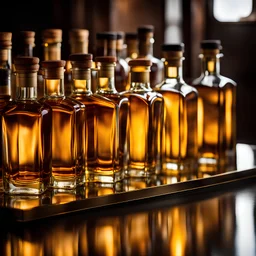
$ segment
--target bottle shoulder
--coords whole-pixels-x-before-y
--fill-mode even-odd
[[[151,102],[156,100],[161,101],[163,101],[163,95],[160,93],[154,90],[150,91],[135,91],[137,92],[129,91],[125,91],[121,93],[126,96],[128,99],[128,101],[131,101],[131,99],[136,98],[140,99],[144,101]]]

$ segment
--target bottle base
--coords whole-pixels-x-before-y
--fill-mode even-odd
[[[125,178],[145,178],[150,177],[150,176],[155,174],[156,171],[155,168],[138,168],[128,167],[125,171]]]
[[[99,183],[112,183],[121,182],[119,181],[123,180],[124,176],[122,171],[105,170],[94,168],[96,169],[88,170],[86,172],[86,176],[85,181],[88,183],[94,182]]]
[[[56,177],[52,176],[51,188],[56,189],[61,189],[65,190],[66,189],[71,190],[77,188],[79,186],[83,185],[85,183],[85,179],[84,176],[74,177],[70,178],[58,176]]]
[[[193,160],[189,161],[173,162],[166,162],[162,164],[162,167],[161,174],[169,176],[186,175],[190,175],[194,176],[197,173],[198,167],[197,161]]]

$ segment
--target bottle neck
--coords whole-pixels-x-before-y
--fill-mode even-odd
[[[152,91],[152,89],[150,86],[150,67],[131,67],[130,78],[131,79],[130,88],[131,91]],[[139,70],[141,71],[138,71]]]
[[[138,46],[137,41],[134,41],[130,40],[132,41],[127,41],[127,57],[131,58],[132,59],[136,59],[138,56]]]
[[[109,40],[103,39],[105,40],[97,40],[96,55],[97,56],[116,56],[116,40]]]
[[[72,94],[75,95],[90,95],[92,94],[91,87],[91,71],[89,68],[84,70],[82,69],[75,68],[73,69],[72,70]]]
[[[32,72],[34,73],[17,73],[16,82],[17,80],[16,99],[19,100],[36,100],[37,96],[37,72]]]
[[[80,42],[71,42],[70,45],[70,50],[71,54],[79,53],[83,53],[87,54],[88,52],[88,42],[86,41],[82,41]]]
[[[111,63],[102,63],[101,66],[98,71],[98,81],[97,86],[96,93],[111,94],[117,93],[117,91],[115,87],[115,64]]]
[[[34,45],[30,44],[25,44],[21,50],[20,54],[18,55],[22,56],[26,56],[33,57],[33,53]]]
[[[11,95],[11,70],[7,58],[6,60],[2,59],[2,61],[0,58],[0,99],[3,98],[5,98]]]
[[[220,73],[220,57],[222,56],[208,56],[200,55],[201,61],[201,69],[202,75],[206,76],[209,75],[219,75]]]
[[[153,43],[154,39],[152,38],[150,38],[145,40],[140,39],[138,42],[138,47],[139,57],[142,57],[153,56]]]
[[[180,59],[169,60],[165,60],[164,63],[164,72],[165,78],[164,76],[165,83],[172,83],[170,82],[180,83],[184,82],[183,77],[183,65],[182,67],[183,58]]]
[[[43,46],[43,56],[44,60],[61,60],[61,43],[44,43]]]

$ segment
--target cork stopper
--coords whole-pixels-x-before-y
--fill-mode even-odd
[[[117,60],[116,56],[97,56],[95,59],[96,62],[107,63],[113,63],[117,61]]]
[[[76,53],[78,54],[73,54],[69,55],[69,59],[70,59],[72,67],[75,68],[87,69],[92,67],[92,61],[93,55],[91,54]]]
[[[23,57],[18,57],[14,59],[15,71],[16,69],[17,73],[26,73],[37,72],[39,69],[39,59],[38,57],[34,57],[22,56]]]
[[[62,30],[60,29],[46,29],[42,31],[42,39],[44,43],[58,43],[62,42]]]
[[[34,48],[35,44],[35,32],[33,31],[20,31],[20,38],[22,43],[26,45],[32,45]]]
[[[74,29],[76,28],[69,30],[69,40],[72,42],[81,42],[88,41],[89,34],[89,30],[83,29]]]
[[[185,47],[184,43],[179,43],[181,44],[163,44],[162,47],[163,57],[166,59],[179,59],[183,57],[183,55]]]
[[[64,77],[64,68],[66,64],[66,61],[64,60],[46,60],[48,61],[43,61],[41,62],[41,66],[43,70],[43,74],[44,78],[49,79],[63,79]]]
[[[133,67],[136,66],[146,66],[144,67],[152,66],[152,61],[148,60],[149,59],[138,58],[137,59],[131,60],[128,62],[129,66]]]
[[[0,48],[3,49],[11,49],[12,47],[12,32],[0,32]]]

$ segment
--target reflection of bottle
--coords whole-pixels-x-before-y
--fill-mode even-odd
[[[206,40],[201,42],[201,52],[200,56],[202,65],[201,76],[194,80],[192,84],[199,91],[198,114],[198,132],[199,154],[199,170],[203,172],[221,172],[236,169],[236,109],[236,83],[232,80],[224,76],[220,75],[220,57],[224,56],[219,52],[222,49],[221,42],[217,40]]]
[[[111,152],[114,145],[110,140],[111,138],[111,130],[114,131],[116,123],[114,122],[113,117],[115,114],[115,104],[105,97],[101,95],[92,93],[91,88],[91,76],[92,54],[71,54],[69,57],[72,67],[72,81],[73,81],[71,97],[83,103],[86,107],[85,126],[85,161],[86,181],[90,182],[107,181],[113,182],[113,170],[115,162],[112,158],[106,158],[112,155],[110,154],[106,155],[107,150],[106,146]],[[107,137],[109,128],[110,132],[110,137]]]
[[[152,63],[150,60],[144,59],[129,60],[129,64],[131,71],[131,80],[130,89],[122,94],[128,97],[129,101],[129,110],[128,123],[129,125],[127,134],[128,140],[127,146],[128,162],[126,173],[127,176],[144,177],[155,173],[159,168],[159,160],[161,153],[161,136],[163,112],[163,100],[162,95],[152,90],[150,86],[150,70]]]
[[[164,44],[162,47],[165,69],[165,77],[163,82],[156,87],[156,91],[162,94],[164,99],[164,125],[162,137],[163,148],[162,153],[162,171],[167,174],[195,173],[197,169],[198,154],[197,135],[197,109],[198,93],[195,88],[185,83],[183,79],[183,72],[182,64],[183,60],[184,44]]]
[[[128,99],[123,95],[117,92],[115,85],[115,75],[114,77],[115,70],[116,56],[99,56],[95,58],[99,71],[98,78],[98,86],[96,92],[97,95],[101,95],[109,99],[114,105],[114,109],[108,112],[104,110],[104,115],[102,115],[102,119],[106,122],[111,122],[107,125],[102,122],[102,127],[98,125],[99,133],[103,133],[100,141],[101,147],[102,152],[101,152],[103,163],[108,163],[110,169],[114,170],[114,181],[122,180],[123,176],[123,172],[126,156],[126,136],[127,126],[128,104]],[[101,173],[100,169],[98,173]]]
[[[84,119],[85,109],[83,104],[76,100],[65,96],[64,93],[64,71],[65,61],[61,60],[43,61],[41,63],[43,69],[44,89],[44,97],[39,100],[49,105],[50,105],[52,110],[52,184],[54,188],[72,189],[84,182],[84,156],[85,152],[84,137],[85,133],[84,128]]]
[[[15,194],[39,194],[45,191],[48,187],[50,182],[51,172],[51,110],[49,106],[39,102],[35,99],[37,98],[36,92],[37,74],[39,67],[39,59],[35,57],[20,57],[15,59],[14,63],[17,74],[17,95],[15,101],[12,101],[4,108],[2,116],[3,138],[3,177],[4,189],[6,193]]]
[[[3,109],[8,103],[11,99],[11,75],[12,73],[10,64],[8,60],[8,51],[10,51],[10,47],[12,43],[11,41],[12,35],[10,32],[0,32],[0,116]],[[0,190],[2,190],[2,140],[2,136],[0,136],[0,167]],[[0,122],[0,131],[2,135],[2,125]]]
[[[151,25],[146,25],[138,27],[137,31],[138,37],[138,57],[141,58],[145,58],[149,59],[152,63],[150,75],[150,82],[151,88],[154,88],[155,86],[163,81],[164,70],[164,66],[162,61],[154,56],[153,54],[154,32],[154,27]]]
[[[88,52],[88,43],[89,31],[85,29],[70,29],[69,34],[70,54],[80,53],[84,53],[87,54]],[[65,77],[64,82],[65,91],[65,95],[68,96],[70,95],[72,91],[71,86],[72,88],[72,84],[71,65],[69,58],[66,62],[65,73],[64,72]]]

